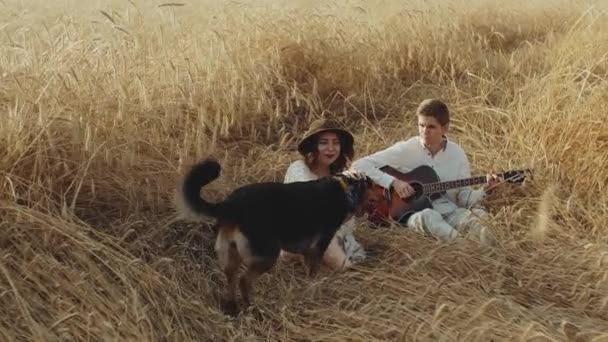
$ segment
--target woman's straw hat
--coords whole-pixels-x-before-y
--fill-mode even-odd
[[[353,144],[354,146],[354,137],[349,131],[339,126],[335,121],[326,118],[322,118],[312,122],[309,128],[300,141],[298,145],[298,151],[303,155],[311,151],[316,149],[315,143],[315,137],[324,132],[333,132],[337,134],[340,140],[341,146],[341,153],[344,154],[347,158],[352,160],[354,153]]]

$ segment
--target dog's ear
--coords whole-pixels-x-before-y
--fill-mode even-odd
[[[365,175],[365,180],[366,186],[371,188],[375,183],[369,176]]]

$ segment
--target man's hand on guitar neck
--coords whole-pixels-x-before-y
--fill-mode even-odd
[[[494,173],[488,173],[486,176],[487,181],[485,185],[483,187],[485,193],[489,194],[493,192],[494,188],[503,182],[504,180],[496,174]]]
[[[395,178],[391,184],[391,186],[395,191],[399,197],[403,199],[408,197],[415,193],[415,191],[408,183]]]

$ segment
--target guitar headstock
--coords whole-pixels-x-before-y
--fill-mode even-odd
[[[505,182],[514,183],[521,183],[525,181],[528,174],[531,178],[532,173],[531,169],[523,169],[521,170],[513,170],[504,172],[502,175],[505,181]]]

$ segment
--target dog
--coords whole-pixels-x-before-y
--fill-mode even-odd
[[[215,250],[218,261],[226,277],[228,285],[222,305],[225,314],[236,315],[240,310],[236,300],[238,284],[245,306],[251,305],[253,284],[258,277],[272,269],[282,250],[301,255],[307,270],[308,276],[312,277],[318,272],[322,258],[330,242],[341,225],[352,216],[362,216],[368,202],[378,201],[375,194],[382,193],[371,189],[379,186],[362,173],[349,171],[311,181],[290,183],[266,182],[248,184],[233,191],[222,202],[210,203],[201,197],[201,188],[220,177],[221,167],[216,160],[206,159],[194,165],[184,177],[177,193],[176,203],[179,211],[191,217],[211,217],[217,220],[215,227],[217,234]],[[238,279],[238,271],[242,263],[246,264],[247,271]]]

